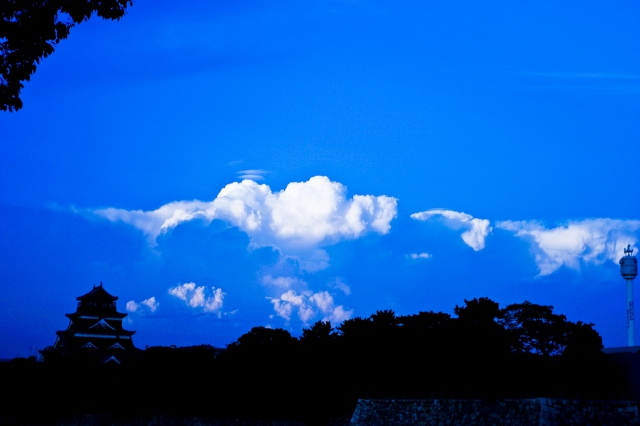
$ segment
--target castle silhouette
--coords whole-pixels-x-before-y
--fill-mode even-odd
[[[122,321],[127,315],[116,310],[117,297],[107,292],[101,283],[87,293],[76,298],[78,302],[76,312],[64,315],[71,320],[66,330],[56,331],[57,338],[54,344],[39,351],[43,356],[46,363],[64,362],[109,364],[110,363],[120,364],[139,350],[134,347],[132,337],[136,332],[123,329]]]

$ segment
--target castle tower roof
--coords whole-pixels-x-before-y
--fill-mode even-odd
[[[39,351],[45,356],[45,360],[76,359],[94,359],[100,362],[115,359],[117,363],[139,350],[133,345],[132,337],[136,331],[124,330],[122,322],[127,315],[116,310],[116,301],[118,297],[110,294],[104,289],[102,283],[98,286],[94,286],[92,290],[85,294],[76,298],[78,302],[76,312],[66,315],[70,322],[66,330],[56,331],[57,338],[54,345]]]
[[[81,301],[102,301],[115,302],[119,298],[110,294],[104,289],[102,283],[98,286],[94,286],[92,290],[85,294],[81,296],[76,297],[76,300]]]

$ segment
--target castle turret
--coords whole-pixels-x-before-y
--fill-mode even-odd
[[[67,330],[56,331],[57,339],[53,346],[40,351],[44,357],[46,362],[65,358],[78,360],[120,364],[125,357],[133,352],[137,351],[133,344],[132,337],[135,332],[123,329],[122,321],[128,314],[117,312],[116,307],[117,297],[110,294],[104,289],[102,283],[98,286],[94,286],[91,291],[77,298],[77,308],[75,313],[65,314],[70,321]]]

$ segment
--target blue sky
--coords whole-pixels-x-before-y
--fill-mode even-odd
[[[55,331],[66,327],[65,313],[75,310],[75,297],[102,281],[109,292],[120,296],[119,309],[130,313],[127,327],[136,330],[136,345],[228,343],[256,325],[288,328],[296,336],[304,325],[322,319],[339,320],[390,308],[403,315],[428,310],[450,312],[466,298],[488,296],[504,305],[525,300],[552,305],[571,319],[595,323],[607,347],[626,344],[625,294],[617,263],[625,244],[636,246],[640,236],[640,191],[637,179],[640,126],[640,6],[635,2],[439,2],[319,1],[192,1],[187,5],[161,0],[138,0],[119,23],[94,18],[75,28],[25,85],[22,111],[0,115],[0,314],[0,358],[28,354],[29,349],[53,344]]]

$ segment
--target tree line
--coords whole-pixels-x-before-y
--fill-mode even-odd
[[[317,322],[304,330],[298,339],[285,330],[254,327],[222,351],[209,345],[185,347],[149,347],[123,366],[39,365],[27,360],[16,360],[1,366],[13,392],[9,409],[17,409],[23,401],[36,401],[49,407],[49,414],[91,413],[196,415],[225,418],[295,419],[320,424],[332,418],[350,416],[358,398],[509,398],[554,397],[596,399],[625,398],[623,373],[602,352],[602,339],[592,324],[568,321],[566,316],[554,312],[553,307],[526,302],[500,308],[498,303],[486,298],[478,298],[455,307],[453,316],[443,312],[423,312],[413,315],[397,315],[391,310],[378,311],[367,318],[358,317],[344,321],[335,328],[328,322]]]

